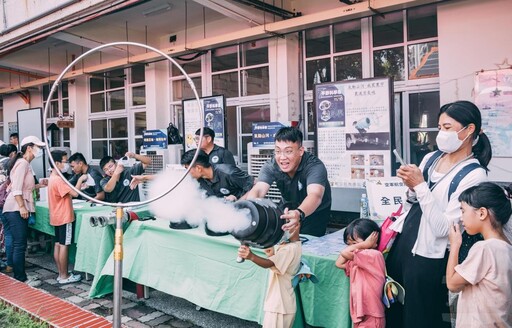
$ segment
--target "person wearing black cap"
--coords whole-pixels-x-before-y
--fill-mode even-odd
[[[209,156],[209,160],[211,164],[225,164],[236,165],[233,154],[227,149],[219,146],[214,143],[215,133],[211,128],[205,127],[203,129],[203,136],[202,140],[199,140],[201,129],[198,129],[195,133],[195,141],[198,147],[199,147]]]

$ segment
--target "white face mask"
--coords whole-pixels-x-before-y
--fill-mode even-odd
[[[43,152],[39,147],[35,146],[33,148],[33,154],[35,158],[38,158],[42,156],[43,154]]]
[[[62,169],[61,167],[61,172],[66,173],[69,169],[70,165],[69,167],[69,163],[64,163]]]
[[[436,138],[436,142],[438,147],[442,152],[450,154],[458,150],[466,139],[470,136],[468,135],[463,141],[458,138],[459,133],[467,128],[467,126],[457,132],[453,131],[446,131],[440,130]]]

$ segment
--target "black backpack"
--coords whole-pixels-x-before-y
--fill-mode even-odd
[[[167,129],[168,140],[168,144],[183,144],[183,139],[180,134],[179,131],[173,123],[169,123],[169,125]]]

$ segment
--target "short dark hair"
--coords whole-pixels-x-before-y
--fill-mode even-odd
[[[349,238],[354,240],[358,237],[364,240],[370,236],[374,232],[379,232],[379,240],[380,238],[380,229],[378,225],[375,221],[369,219],[359,218],[351,222],[345,229],[343,237],[346,245]]]
[[[103,170],[105,165],[112,161],[116,162],[114,161],[116,160],[112,157],[110,156],[107,156],[103,157],[100,161],[99,166],[101,170]]]
[[[293,127],[283,127],[278,130],[278,131],[275,136],[275,141],[280,141],[297,143],[301,146],[302,146],[303,136],[302,132],[298,129]]]
[[[203,127],[203,136],[210,136],[212,138],[212,142],[214,140],[215,136],[215,131],[208,127]],[[201,129],[202,128],[200,128],[196,130],[195,135],[200,135]]]
[[[10,138],[16,137],[14,138],[19,138],[19,134],[16,132],[10,134]]]
[[[87,162],[85,158],[82,153],[77,152],[73,154],[68,158],[69,163],[70,162],[83,162],[86,166],[87,164]]]
[[[17,152],[18,150],[16,146],[12,144],[2,144],[4,145],[0,146],[0,155],[7,157],[13,152]]]
[[[512,213],[512,208],[510,200],[502,187],[494,183],[489,182],[485,182],[475,186],[471,187],[463,191],[458,198],[460,202],[464,202],[474,208],[478,208],[485,207],[491,214],[491,224],[493,228],[503,227],[509,220]]]
[[[200,165],[206,168],[210,167],[211,165],[209,161],[209,157],[203,150],[199,150],[198,156],[195,162],[195,165]],[[185,165],[189,166],[192,161],[196,151],[196,149],[192,149],[184,153],[181,160],[181,165]]]
[[[63,157],[67,157],[67,153],[64,151],[58,150],[54,150],[52,151],[51,152],[51,156],[53,160],[57,163],[62,163]],[[50,160],[50,166],[52,166],[53,168],[53,166]]]

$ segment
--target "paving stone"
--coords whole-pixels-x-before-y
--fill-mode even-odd
[[[174,318],[168,315],[163,315],[153,320],[146,322],[146,324],[152,327],[154,327],[160,324],[162,324]]]
[[[55,296],[63,299],[68,297],[75,296],[74,294],[65,290],[60,289],[54,293],[51,293]]]
[[[88,298],[89,296],[89,292],[84,292],[80,294],[77,295],[84,298]]]
[[[137,305],[133,307],[125,310],[123,313],[124,314],[136,319],[141,317],[154,311],[154,309],[144,305]]]
[[[132,328],[149,328],[151,327],[147,325],[136,320],[131,320],[126,323],[126,326]]]
[[[75,285],[75,287],[84,290],[82,291],[87,291],[87,292],[89,291],[91,286],[83,283],[82,282],[79,284]]]
[[[68,297],[65,299],[71,302],[76,304],[84,301],[84,299],[78,296],[74,295],[75,296]]]
[[[112,309],[106,308],[102,306],[99,307],[91,309],[92,312],[104,317],[106,317],[112,314]]]
[[[154,312],[147,314],[146,315],[139,318],[137,319],[140,321],[144,323],[145,323],[152,320],[157,318],[165,314],[162,314],[164,313],[158,311],[154,311]]]
[[[45,269],[39,269],[34,271],[43,279],[48,278],[56,275],[54,274],[56,273],[47,270]]]
[[[84,291],[81,289],[79,289],[75,287],[69,287],[71,288],[67,288],[66,290],[76,295],[82,294]]]
[[[99,302],[97,302],[101,305],[107,308],[113,308],[113,306],[114,306],[112,301],[108,300],[103,300]]]
[[[91,303],[85,306],[83,306],[83,309],[91,311],[90,310],[100,307],[101,306],[97,303],[91,302]]]
[[[52,285],[57,285],[58,283],[56,279],[46,279],[48,280],[44,280],[44,282],[49,284]]]
[[[63,285],[58,285],[63,289],[67,289],[74,288],[76,287],[72,284],[61,284]]]
[[[178,320],[178,319],[171,322],[171,327],[178,328],[190,328],[194,326],[192,323],[186,321]]]
[[[137,306],[137,304],[133,302],[129,302],[121,305],[121,309],[127,309]]]

